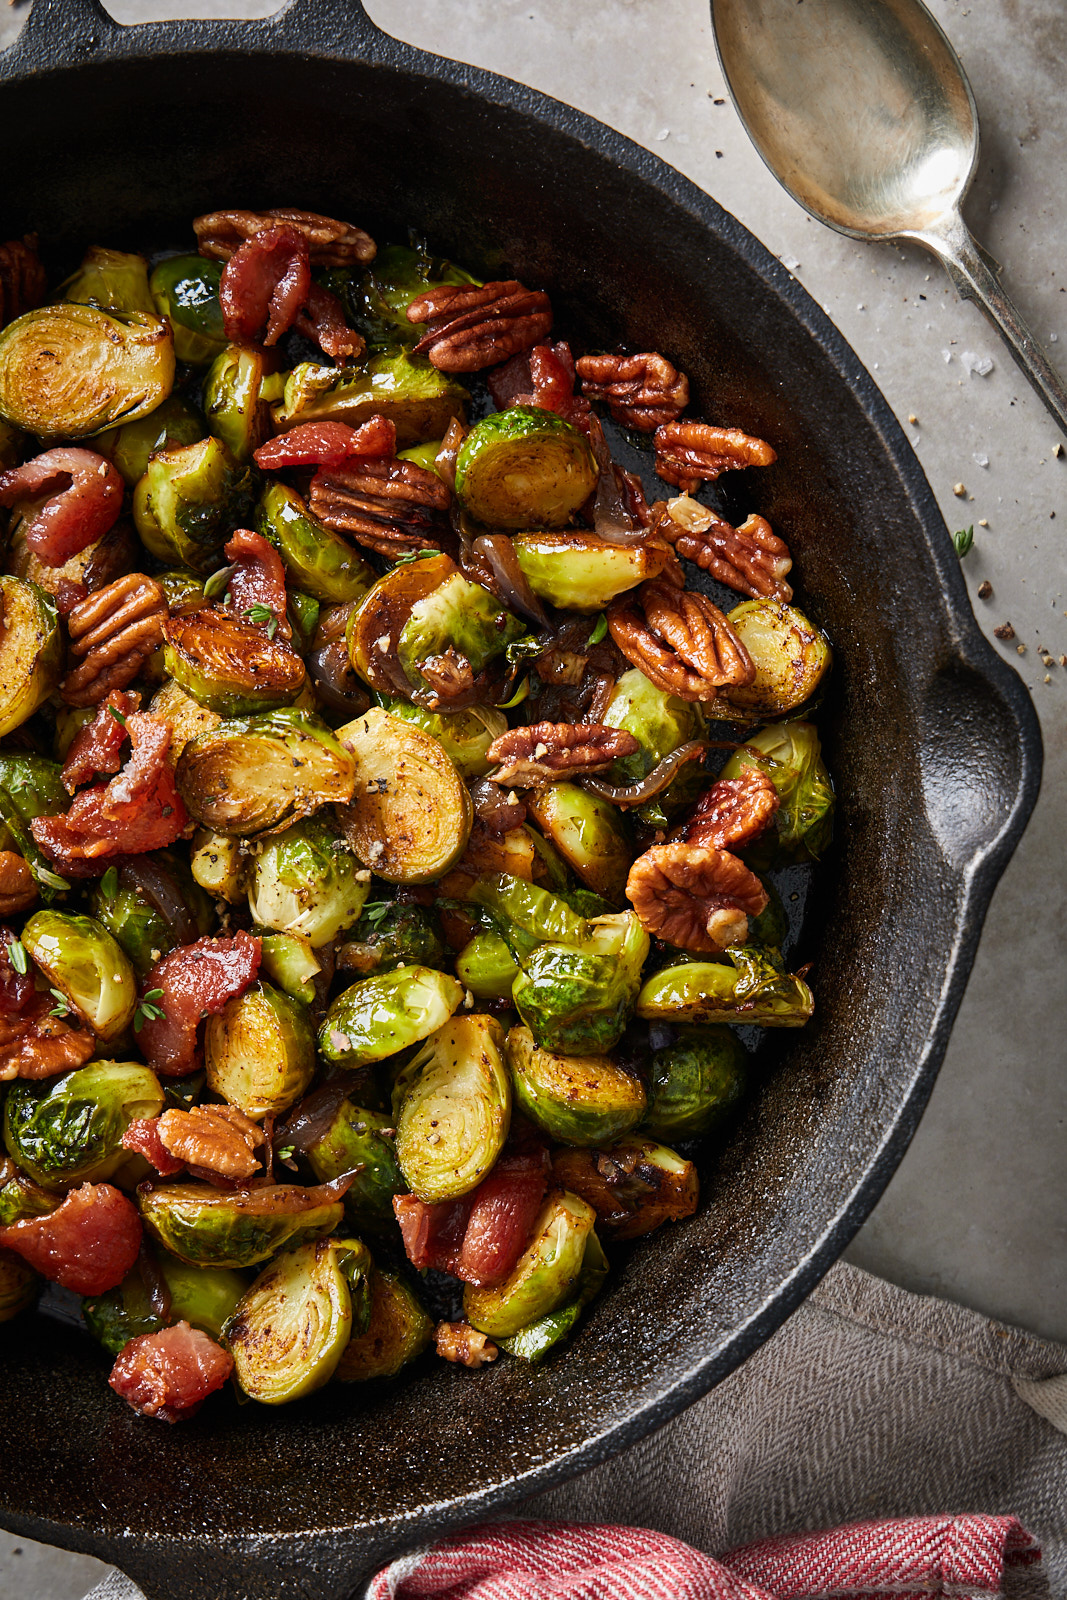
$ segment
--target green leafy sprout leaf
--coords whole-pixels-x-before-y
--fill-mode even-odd
[[[953,541],[958,557],[962,560],[972,548],[974,541],[974,530],[973,525],[965,529],[957,530],[953,535]]]

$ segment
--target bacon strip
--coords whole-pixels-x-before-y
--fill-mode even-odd
[[[238,529],[224,547],[228,560],[236,563],[227,586],[232,610],[247,621],[249,610],[256,606],[263,606],[274,615],[277,635],[288,641],[292,631],[286,617],[287,596],[284,566],[277,552],[262,535],[246,529]]]
[[[205,1333],[182,1321],[157,1333],[142,1335],[128,1341],[116,1360],[109,1379],[110,1386],[140,1414],[173,1423],[189,1418],[198,1410],[206,1398],[225,1384],[233,1369],[233,1358]]]
[[[304,308],[295,318],[295,325],[300,332],[318,344],[323,351],[339,364],[351,362],[361,354],[365,346],[362,336],[347,326],[342,302],[331,292],[312,281]]]
[[[49,450],[22,465],[0,474],[0,505],[11,506],[18,501],[47,495],[42,505],[32,515],[25,530],[26,545],[48,566],[59,567],[102,537],[112,528],[121,511],[124,487],[120,474],[102,455],[88,449],[65,447]]]
[[[261,469],[268,470],[317,466],[336,469],[354,456],[391,457],[395,453],[396,431],[394,422],[376,414],[355,429],[346,424],[330,421],[302,424],[260,446],[254,453],[254,460]]]
[[[235,251],[221,274],[219,297],[227,339],[233,343],[249,343],[257,338],[266,322],[265,345],[271,346],[294,324],[310,293],[311,279],[307,237],[292,226],[281,224],[257,232]]]
[[[173,951],[152,967],[144,981],[144,991],[163,990],[158,1005],[164,1016],[146,1019],[137,1038],[141,1049],[152,1068],[162,1076],[185,1076],[198,1066],[198,1029],[200,1021],[221,1011],[229,1000],[243,993],[257,978],[261,956],[261,941],[240,929],[231,937],[205,937]]]
[[[142,1223],[135,1206],[110,1183],[86,1183],[68,1193],[57,1209],[45,1215],[25,1219],[0,1228],[0,1245],[16,1253],[42,1276],[82,1295],[96,1295],[118,1286],[136,1262],[142,1238]]]
[[[163,1144],[159,1131],[159,1116],[147,1119],[135,1119],[126,1128],[121,1141],[124,1148],[142,1155],[161,1176],[173,1176],[185,1169],[185,1162],[172,1156]]]
[[[489,375],[488,382],[494,402],[500,410],[518,406],[532,406],[552,411],[583,430],[591,406],[588,400],[574,394],[575,367],[569,344],[563,342],[539,344],[529,351],[519,353]]]
[[[61,779],[69,794],[73,794],[83,784],[100,774],[115,774],[122,766],[121,751],[126,738],[126,718],[138,710],[141,696],[137,693],[113,690],[99,706],[94,719],[79,730],[71,744],[61,774]]]

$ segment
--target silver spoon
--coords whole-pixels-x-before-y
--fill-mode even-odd
[[[712,20],[720,61],[738,112],[759,154],[777,179],[816,219],[855,239],[914,239],[938,255],[962,297],[975,300],[994,324],[1056,421],[1067,432],[1067,392],[965,225],[959,209],[977,165],[979,142],[977,110],[965,72],[950,42],[920,0],[711,0]]]

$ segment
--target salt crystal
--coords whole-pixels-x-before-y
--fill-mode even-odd
[[[657,140],[661,141],[667,139],[670,135],[670,128],[665,128],[656,135]]]
[[[1049,337],[1050,342],[1058,342],[1058,333],[1052,332]]]
[[[951,350],[946,348],[942,350],[943,359],[948,364],[953,358]]]
[[[983,453],[974,453],[973,458],[977,465],[982,468],[988,468],[989,464],[989,457]]]
[[[795,257],[791,255],[785,255],[780,258],[782,263],[790,272],[794,272],[799,268],[800,264],[799,260]]]
[[[980,356],[970,351],[964,351],[961,356],[961,360],[965,369],[973,375],[986,376],[993,370],[994,364],[992,358],[985,356]]]

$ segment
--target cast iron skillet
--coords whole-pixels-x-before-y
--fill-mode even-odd
[[[191,216],[214,207],[290,204],[345,216],[394,239],[414,220],[438,249],[481,269],[548,288],[561,323],[587,342],[666,350],[692,377],[696,414],[731,422],[775,442],[778,465],[750,477],[744,496],[786,534],[804,582],[803,598],[834,639],[838,663],[821,723],[840,798],[837,844],[821,876],[814,1026],[770,1040],[758,1089],[705,1174],[701,1215],[634,1248],[566,1353],[539,1371],[513,1361],[470,1375],[439,1365],[371,1393],[335,1387],[285,1413],[221,1403],[173,1430],[137,1419],[106,1387],[104,1365],[86,1338],[44,1318],[2,1329],[0,1521],[13,1531],[114,1560],[154,1598],[341,1596],[397,1547],[545,1488],[634,1442],[722,1379],[773,1332],[839,1254],[877,1200],[913,1134],[946,1046],[992,891],[1037,797],[1041,740],[1027,693],[978,633],[945,527],[914,455],[867,372],[808,295],[733,218],[662,162],[580,114],[506,80],[412,50],[377,31],[354,0],[298,0],[268,23],[177,23],[122,30],[91,0],[37,0],[21,40],[0,62],[3,185],[0,238],[35,227],[57,265],[90,242],[184,241]]]

